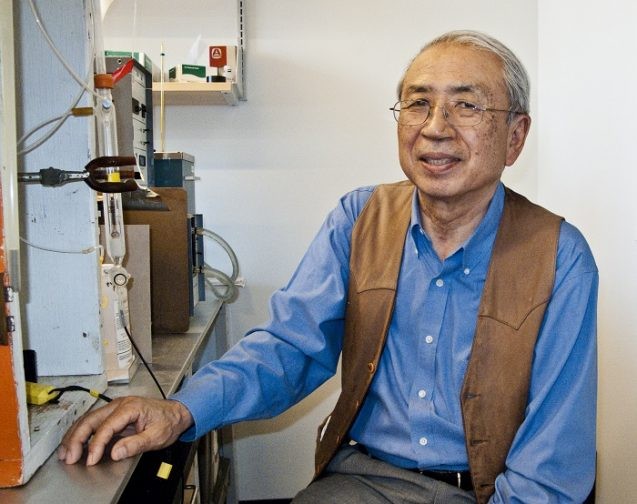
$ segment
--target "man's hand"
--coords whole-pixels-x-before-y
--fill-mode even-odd
[[[170,445],[176,441],[180,434],[194,423],[189,411],[183,404],[173,400],[162,400],[134,397],[116,398],[107,405],[84,415],[66,433],[58,450],[58,459],[68,464],[74,464],[81,458],[84,444],[88,442],[87,466],[95,465],[102,457],[106,447],[113,437],[120,434],[129,426],[134,430],[134,434],[119,439],[112,447],[111,458],[116,461],[147,451],[159,449]]]

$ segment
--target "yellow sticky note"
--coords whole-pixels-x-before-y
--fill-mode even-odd
[[[172,465],[165,462],[162,462],[156,475],[158,477],[164,479],[168,479],[169,476],[173,466]]]

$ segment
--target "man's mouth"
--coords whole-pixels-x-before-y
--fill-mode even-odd
[[[424,158],[420,158],[426,163],[435,166],[443,166],[458,161],[458,158],[452,157],[438,158],[426,157],[422,157]]]
[[[450,168],[452,166],[456,163],[460,161],[460,158],[451,155],[446,153],[427,153],[420,156],[419,160],[431,168],[444,169]]]

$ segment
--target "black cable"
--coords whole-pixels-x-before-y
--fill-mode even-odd
[[[48,402],[57,403],[61,397],[65,392],[72,391],[82,391],[87,392],[91,395],[107,402],[111,402],[113,400],[111,398],[94,390],[90,389],[77,385],[73,385],[69,386],[51,389],[48,393],[50,395],[57,392],[59,394]]]
[[[122,324],[123,327],[130,340],[133,347],[137,353],[140,359],[152,378],[157,387],[160,392],[163,399],[167,398],[164,392],[155,375],[151,369],[149,365],[143,357],[140,351],[132,337],[126,325]]]

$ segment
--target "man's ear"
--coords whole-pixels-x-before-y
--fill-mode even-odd
[[[530,116],[523,114],[516,114],[512,120],[508,128],[506,166],[511,166],[517,159],[522,150],[531,125],[531,120]]]

